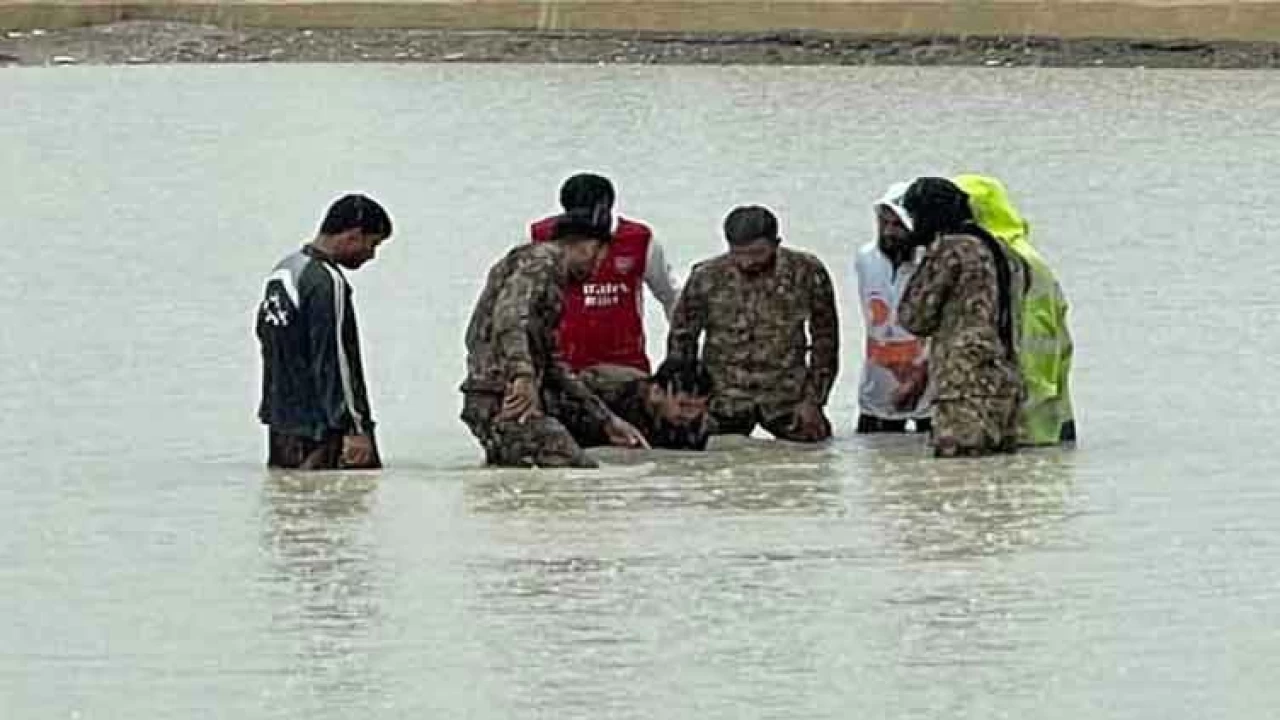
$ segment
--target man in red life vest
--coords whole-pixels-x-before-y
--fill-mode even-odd
[[[652,371],[646,354],[642,284],[647,285],[670,319],[679,292],[662,249],[645,223],[611,215],[616,196],[612,182],[599,175],[583,173],[568,178],[561,187],[560,200],[565,212],[590,212],[596,217],[611,223],[613,238],[605,255],[589,279],[580,285],[565,287],[564,310],[558,333],[559,352],[575,373],[596,365],[619,365],[634,368],[648,375]],[[555,216],[533,223],[530,233],[533,243],[548,242],[555,227]]]

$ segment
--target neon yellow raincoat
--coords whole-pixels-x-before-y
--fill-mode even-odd
[[[952,179],[970,198],[970,205],[979,224],[1025,261],[1031,272],[1030,287],[1024,298],[1019,346],[1020,364],[1028,393],[1020,422],[1019,441],[1027,445],[1048,445],[1075,440],[1075,426],[1069,382],[1073,353],[1073,345],[1067,322],[1069,303],[1050,266],[1029,241],[1029,226],[1011,203],[1004,185],[997,178],[968,174]]]

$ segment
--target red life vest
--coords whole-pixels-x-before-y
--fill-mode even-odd
[[[604,364],[622,365],[650,373],[650,365],[645,351],[646,343],[643,325],[642,292],[652,231],[642,223],[619,218],[608,252],[591,277],[581,285],[569,285],[564,292],[564,311],[558,332],[559,352],[574,371],[595,365]],[[550,241],[556,220],[554,216],[533,223],[530,233],[534,243]]]

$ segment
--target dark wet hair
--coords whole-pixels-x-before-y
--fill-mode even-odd
[[[915,227],[914,234],[927,242],[939,233],[953,232],[965,229],[974,221],[968,195],[950,180],[937,177],[922,177],[912,183],[903,195],[902,205],[911,216]]]
[[[592,211],[585,209],[574,209],[557,217],[551,236],[552,241],[583,239],[592,239],[607,243],[612,241],[612,231],[608,218],[602,218]]]
[[[924,177],[913,182],[904,195],[903,206],[914,220],[913,236],[918,243],[927,243],[940,233],[964,234],[976,237],[986,246],[993,260],[997,282],[997,303],[996,320],[997,330],[1010,360],[1015,358],[1011,288],[1012,271],[1009,265],[1009,257],[996,239],[976,222],[966,193],[953,183],[943,178]]]
[[[654,384],[669,394],[683,393],[698,397],[706,397],[712,393],[712,380],[709,372],[704,364],[697,360],[666,359],[659,366],[651,379]]]
[[[326,235],[335,235],[357,228],[363,233],[385,238],[392,234],[392,222],[386,210],[378,203],[367,196],[356,194],[348,194],[335,201],[329,208],[321,225],[320,233]]]
[[[581,173],[572,176],[563,183],[560,192],[560,201],[564,211],[602,207],[607,210],[611,210],[616,198],[615,190],[610,180],[600,175],[589,173]]]
[[[778,243],[778,222],[776,216],[768,209],[762,206],[754,205],[736,207],[726,216],[723,226],[726,241],[731,245],[743,245],[752,243],[761,238],[766,238]]]

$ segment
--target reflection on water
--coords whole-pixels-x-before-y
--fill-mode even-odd
[[[1011,552],[1041,543],[1068,514],[1068,501],[1071,491],[1074,454],[1068,450],[1027,451],[1014,456],[940,462],[926,457],[909,458],[873,453],[861,453],[870,492],[871,508],[910,556],[923,560],[954,559]]]
[[[594,452],[606,467],[597,471],[557,471],[499,470],[487,471],[468,482],[467,493],[474,511],[484,513],[541,512],[559,513],[617,511],[631,512],[667,508],[814,514],[843,512],[842,485],[834,467],[837,457],[829,446],[814,447],[734,437],[716,438],[706,453],[659,452],[641,453],[607,449]]]
[[[1063,545],[1060,530],[1071,515],[1075,453],[1057,450],[1027,451],[1014,456],[939,462],[924,455],[891,448],[858,454],[867,482],[866,506],[892,552],[913,564],[915,571],[895,574],[882,602],[897,628],[897,652],[902,684],[918,699],[921,717],[933,717],[939,705],[938,672],[953,674],[953,683],[974,688],[977,694],[994,691],[984,687],[997,678],[1005,695],[1035,695],[1046,675],[1034,666],[1045,661],[1038,645],[1048,623],[1059,618],[1062,606],[1070,601],[1061,582],[1052,575],[1026,571],[1021,565],[1022,553],[1046,544]]]
[[[18,356],[0,366],[3,415],[0,538],[0,720],[35,718],[378,718],[730,719],[1003,718],[1138,720],[1155,717],[1273,718],[1280,701],[1270,662],[1280,653],[1280,508],[1270,418],[1280,378],[1261,358],[1280,356],[1275,314],[1274,124],[1280,107],[1274,74],[911,69],[287,66],[34,69],[0,73],[0,154],[4,230],[21,239],[25,267],[0,284],[0,337]],[[562,177],[591,167],[615,177],[624,210],[655,226],[678,273],[724,249],[719,219],[735,203],[758,202],[778,209],[788,242],[822,257],[837,283],[846,349],[831,414],[841,437],[820,449],[726,438],[704,455],[599,450],[605,468],[589,473],[489,471],[457,415],[463,327],[487,268],[549,204]],[[893,179],[965,170],[996,173],[1014,188],[1073,299],[1077,391],[1089,445],[1078,451],[937,464],[916,438],[853,438],[862,329],[848,264],[873,231],[869,202]],[[263,476],[260,429],[251,421],[260,360],[246,319],[266,270],[313,225],[320,203],[345,189],[370,191],[389,205],[405,235],[356,280],[373,393],[391,469],[379,475]],[[666,328],[658,303],[645,303],[651,358],[660,357]]]
[[[376,693],[379,679],[370,666],[371,635],[379,619],[379,599],[382,595],[369,511],[376,499],[377,475],[366,473],[326,473],[314,475],[273,473],[264,481],[262,548],[269,560],[269,573],[262,578],[274,598],[273,633],[287,638],[294,647],[294,664],[286,673],[285,695],[301,695],[321,707],[334,703],[359,706],[363,699]]]

